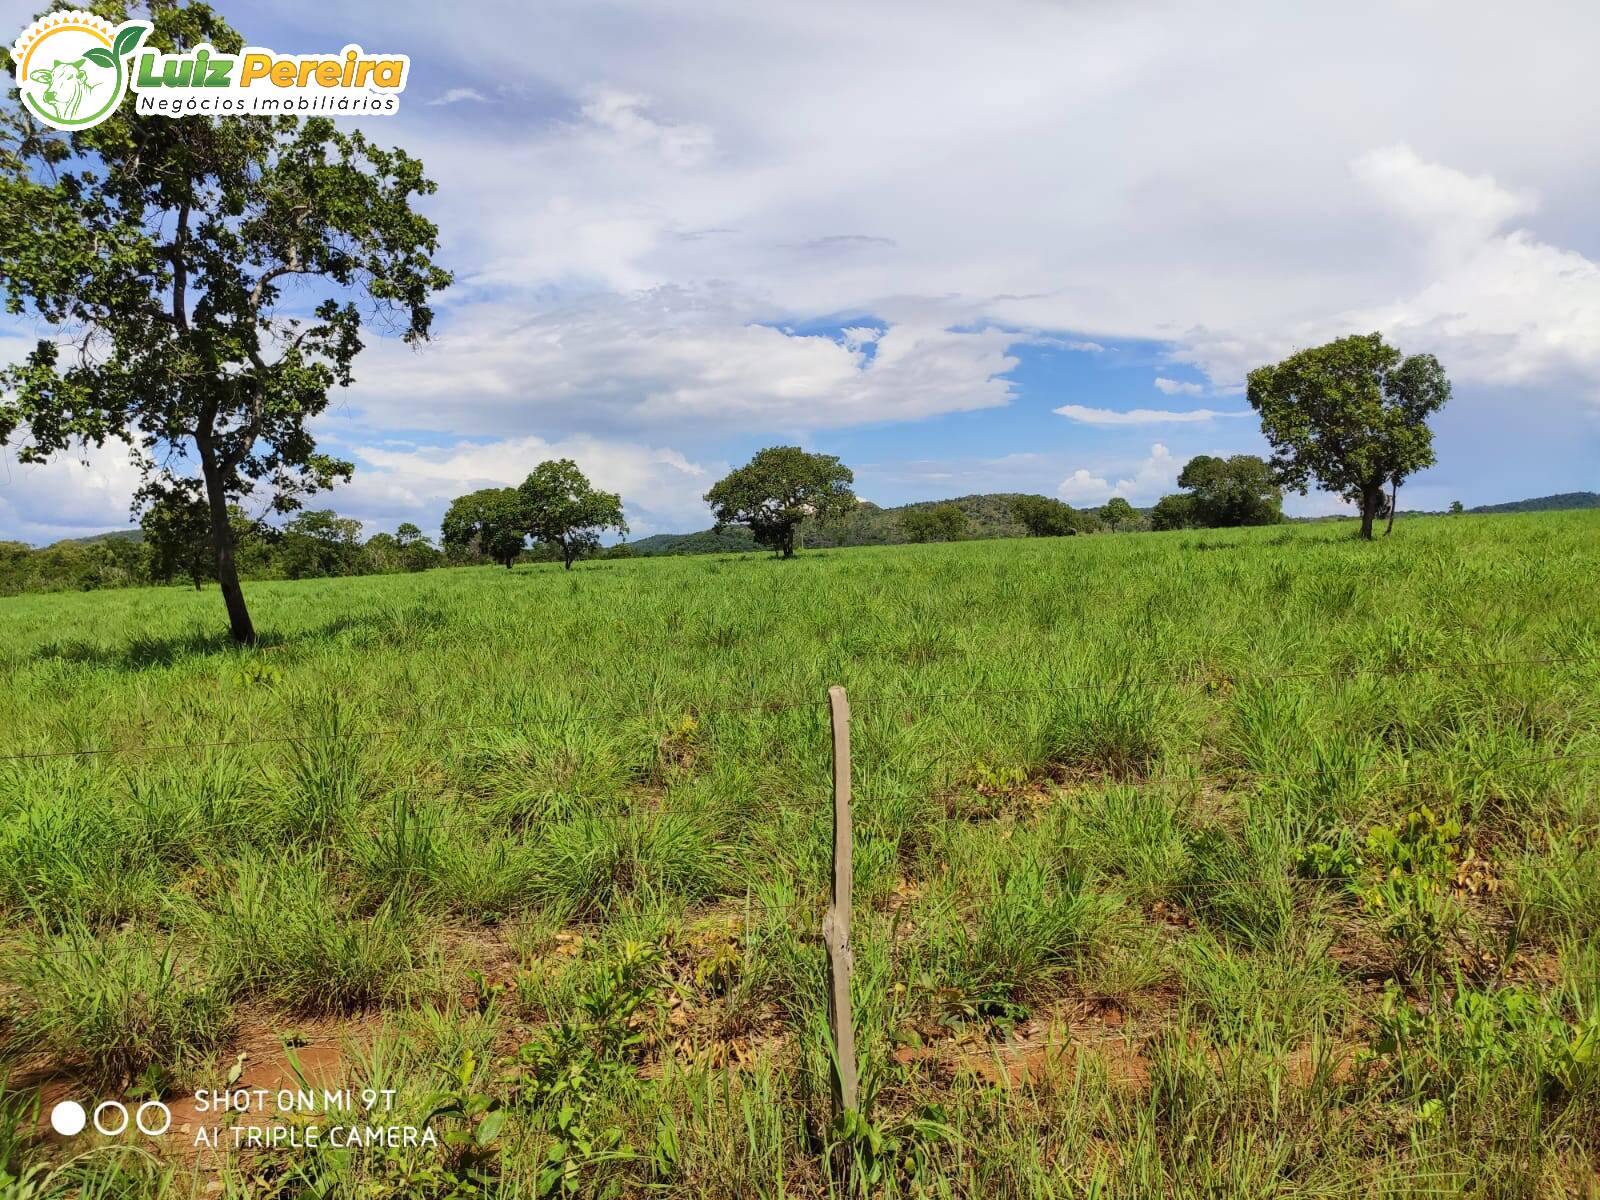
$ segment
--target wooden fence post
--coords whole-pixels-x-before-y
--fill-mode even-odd
[[[829,982],[828,1015],[833,1041],[833,1105],[835,1118],[848,1110],[856,1110],[858,1103],[857,1065],[854,1045],[851,985],[853,954],[850,941],[852,876],[851,773],[849,727],[849,707],[844,687],[834,686],[829,689],[833,755],[833,875],[831,900],[823,921],[823,937],[828,956]]]

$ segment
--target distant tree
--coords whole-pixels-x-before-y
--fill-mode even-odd
[[[1056,536],[1070,536],[1079,532],[1083,522],[1081,514],[1062,501],[1040,495],[1024,495],[1016,498],[1012,504],[1012,515],[1026,529],[1029,536],[1041,537]]]
[[[1278,483],[1304,494],[1311,480],[1360,506],[1362,538],[1372,539],[1374,521],[1383,509],[1387,485],[1391,528],[1398,487],[1405,477],[1436,462],[1427,418],[1447,403],[1452,390],[1442,367],[1431,354],[1404,356],[1376,334],[1351,336],[1291,355],[1279,363],[1249,372],[1246,397],[1261,417],[1263,432],[1274,449],[1272,462]]]
[[[906,510],[899,519],[902,532],[911,542],[956,541],[965,534],[969,523],[966,514],[955,504],[945,503],[931,506],[920,506]]]
[[[488,488],[458,497],[449,506],[442,521],[441,540],[446,553],[457,559],[485,559],[511,569],[524,547],[527,527],[518,490],[513,488]]]
[[[392,573],[403,569],[403,550],[396,535],[385,532],[379,532],[368,539],[362,548],[362,557],[364,561],[364,573]]]
[[[208,505],[215,563],[234,641],[251,643],[255,635],[240,584],[228,508],[245,494],[265,490],[275,511],[293,511],[302,496],[349,475],[352,465],[317,452],[313,429],[332,388],[350,384],[365,316],[375,311],[410,343],[427,337],[433,316],[427,299],[451,277],[432,263],[438,230],[411,205],[435,189],[415,158],[370,144],[363,132],[323,116],[145,115],[130,101],[96,127],[62,134],[38,126],[14,101],[0,113],[0,285],[8,307],[51,328],[22,362],[0,373],[0,443],[23,431],[18,458],[38,462],[69,446],[124,440],[146,478],[181,479],[186,454],[196,455]],[[151,3],[148,50],[170,52],[207,43],[236,54],[245,41],[206,4]],[[116,2],[95,6],[115,20],[130,7]],[[77,346],[64,354],[63,331]]]
[[[361,523],[356,519],[339,517],[333,510],[302,511],[284,526],[278,547],[278,561],[284,577],[294,579],[345,575],[358,573]]]
[[[1256,455],[1236,455],[1228,458],[1200,455],[1189,460],[1180,473],[1177,484],[1193,493],[1192,517],[1195,524],[1207,527],[1231,527],[1273,524],[1282,521],[1282,491],[1276,484],[1272,466]]]
[[[1199,523],[1195,515],[1195,497],[1190,493],[1175,493],[1162,497],[1152,509],[1150,515],[1151,529],[1155,531],[1168,531],[1196,527]]]
[[[199,480],[185,479],[164,483],[153,482],[142,489],[138,499],[145,507],[140,519],[144,542],[150,553],[149,568],[153,579],[166,582],[180,576],[188,578],[197,592],[206,580],[215,578],[215,556],[212,544],[209,509]]]
[[[1100,508],[1098,515],[1101,521],[1113,529],[1123,528],[1137,524],[1139,520],[1139,514],[1125,498],[1113,497]]]
[[[518,488],[525,529],[536,540],[557,548],[565,568],[570,570],[574,560],[598,547],[601,533],[609,528],[625,535],[628,531],[619,494],[596,491],[572,459],[561,459],[542,462]]]
[[[704,495],[714,514],[718,533],[730,525],[747,525],[757,542],[786,558],[793,557],[796,530],[807,517],[823,523],[851,513],[858,502],[851,488],[854,473],[834,456],[804,452],[800,447],[780,446],[759,451],[748,464],[731,472]]]
[[[1448,510],[1450,514],[1460,514],[1465,511],[1463,503],[1459,500],[1451,500]]]
[[[426,541],[421,529],[412,522],[403,522],[397,528],[394,536],[398,546],[404,548],[420,541]]]

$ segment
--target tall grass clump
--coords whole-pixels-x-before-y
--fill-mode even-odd
[[[421,919],[398,896],[383,901],[370,916],[358,916],[349,898],[338,891],[319,856],[291,854],[276,858],[254,857],[240,860],[212,906],[189,910],[183,923],[202,938],[221,978],[235,994],[266,996],[299,1011],[326,1012],[352,1011],[377,1003],[399,985],[414,961],[415,945],[422,931]]]
[[[17,1029],[24,1044],[54,1054],[59,1061],[80,1064],[100,1084],[119,1085],[137,1081],[165,1083],[195,1067],[228,1040],[234,1024],[226,990],[204,966],[181,954],[176,939],[156,940],[147,929],[127,929],[100,935],[81,922],[68,922],[59,933],[32,935],[4,970],[6,982],[20,992]]]

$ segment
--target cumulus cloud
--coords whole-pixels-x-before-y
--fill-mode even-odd
[[[753,307],[723,292],[665,289],[628,297],[601,295],[582,303],[526,317],[491,304],[458,314],[452,328],[420,354],[391,341],[369,349],[347,403],[366,422],[470,434],[501,433],[512,427],[704,429],[704,422],[739,422],[742,428],[764,431],[836,427],[981,409],[1008,404],[1013,386],[1005,376],[1018,362],[1008,351],[1019,335],[999,330],[959,330],[934,307],[912,308],[881,330],[851,326],[841,337],[796,333],[754,320]]]
[[[1142,409],[1116,410],[1075,405],[1065,405],[1052,410],[1056,413],[1076,422],[1099,426],[1118,426],[1169,423],[1195,423],[1227,418],[1239,418],[1253,416],[1252,410],[1229,411],[1205,409],[1181,411]]]
[[[1199,395],[1204,391],[1203,387],[1200,383],[1180,381],[1162,376],[1157,376],[1154,381],[1155,388],[1166,395]]]
[[[8,450],[0,450],[0,536],[38,543],[69,537],[89,535],[128,525],[131,499],[142,479],[127,447],[118,441],[103,446],[58,455],[47,464],[20,464]]]
[[[1076,469],[1058,484],[1057,492],[1062,499],[1072,504],[1100,504],[1116,495],[1139,505],[1149,504],[1175,488],[1180,465],[1165,444],[1155,443],[1151,447],[1149,456],[1137,464],[1127,476],[1111,482],[1104,476],[1083,468]]]
[[[1112,486],[1105,478],[1093,475],[1090,471],[1080,468],[1062,480],[1057,490],[1060,497],[1069,503],[1076,504],[1099,504],[1108,499],[1112,493]]]
[[[452,443],[446,446],[407,449],[368,447],[358,450],[358,469],[351,483],[337,493],[340,511],[372,523],[369,532],[409,519],[433,530],[451,498],[482,488],[517,485],[541,461],[571,457],[598,488],[621,493],[634,536],[707,524],[711,518],[701,496],[726,468],[724,464],[702,465],[670,447],[576,435],[555,441],[533,436]]]

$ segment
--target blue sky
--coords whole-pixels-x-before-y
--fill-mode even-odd
[[[845,458],[864,497],[886,504],[990,490],[1035,490],[1087,506],[1116,494],[1153,503],[1193,453],[1265,452],[1241,391],[1248,368],[1337,335],[1380,329],[1405,350],[1437,353],[1453,378],[1456,397],[1436,422],[1439,464],[1404,488],[1403,507],[1480,503],[1600,485],[1600,156],[1591,133],[1600,87],[1588,55],[1600,36],[1600,9],[1552,1],[1523,5],[1505,38],[1475,32],[1505,13],[1487,4],[1042,3],[761,6],[722,0],[474,4],[471,21],[437,7],[368,3],[231,5],[220,4],[250,41],[290,53],[335,50],[349,42],[413,57],[400,115],[363,122],[372,134],[417,152],[441,186],[428,204],[458,283],[438,300],[437,340],[418,352],[375,338],[317,430],[324,445],[357,461],[356,479],[320,500],[379,530],[410,520],[432,529],[450,496],[519,479],[545,456],[569,456],[624,498],[636,533],[694,529],[708,522],[700,494],[759,446],[792,441]],[[32,469],[0,455],[0,537],[38,542],[124,525],[135,476],[124,455],[110,448]],[[40,331],[15,321],[0,325],[0,356],[16,357]],[[1339,511],[1334,497],[1292,497],[1291,513]],[[33,8],[5,2],[0,22],[20,30]]]

